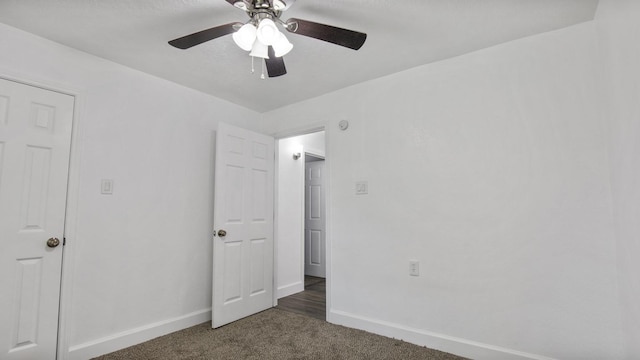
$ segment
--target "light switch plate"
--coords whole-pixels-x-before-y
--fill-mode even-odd
[[[102,179],[101,184],[101,194],[109,195],[113,194],[113,179]]]
[[[356,183],[356,195],[363,195],[368,194],[368,182],[366,181],[359,181],[357,182]]]
[[[410,260],[409,263],[409,275],[412,276],[419,276],[420,272],[419,270],[419,266],[420,264],[418,260]]]

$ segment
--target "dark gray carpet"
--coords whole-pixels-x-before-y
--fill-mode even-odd
[[[450,354],[357,330],[331,324],[321,320],[277,309],[271,309],[213,330],[208,322],[180,331],[128,348],[96,358],[100,360],[165,359],[177,360],[194,359],[279,359],[392,359],[415,360],[419,359],[450,360],[458,360],[463,358]]]

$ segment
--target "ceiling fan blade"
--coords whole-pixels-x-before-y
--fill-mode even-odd
[[[214,39],[222,36],[230,34],[236,31],[236,27],[242,26],[242,23],[234,22],[235,23],[230,23],[211,28],[169,41],[169,44],[177,48],[182,49],[187,49],[194,46]]]
[[[267,72],[269,77],[276,77],[284,75],[287,73],[285,66],[284,61],[282,57],[276,57],[275,52],[272,46],[268,46],[268,51],[269,59],[265,59],[266,69],[267,67]]]
[[[287,26],[286,28],[289,32],[314,38],[342,46],[356,50],[360,49],[368,36],[364,33],[332,26],[299,19],[292,18],[286,21]]]

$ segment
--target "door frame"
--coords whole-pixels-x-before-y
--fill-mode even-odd
[[[331,296],[332,292],[331,239],[332,219],[331,215],[332,211],[330,204],[331,196],[331,161],[332,155],[330,149],[331,138],[330,121],[323,121],[310,124],[294,129],[278,132],[271,134],[275,139],[277,143],[282,139],[309,134],[322,131],[325,131],[325,154],[324,158],[325,164],[325,215],[326,219],[325,228],[325,232],[326,290],[326,321],[330,322]],[[273,303],[273,307],[277,306],[277,276],[278,252],[278,245],[279,230],[277,226],[278,222],[278,192],[279,194],[278,181],[279,173],[277,170],[279,166],[278,156],[279,146],[275,146],[276,150],[275,159],[276,159],[275,166],[276,167],[274,184],[275,188],[274,195],[274,268],[273,284],[274,288]],[[304,269],[304,257],[301,258],[301,265]],[[309,153],[313,156],[313,150]],[[304,153],[308,152],[303,148]]]
[[[77,244],[76,240],[77,226],[78,204],[80,184],[80,167],[82,142],[80,121],[84,106],[84,96],[85,90],[68,84],[63,84],[28,74],[20,73],[0,67],[0,79],[6,80],[30,86],[71,96],[74,98],[74,104],[71,133],[69,163],[63,237],[69,242],[62,247],[62,263],[60,293],[58,316],[56,359],[60,360],[65,359],[69,349],[67,327],[72,305],[72,290],[75,248]]]

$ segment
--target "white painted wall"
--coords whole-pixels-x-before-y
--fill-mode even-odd
[[[69,305],[63,321],[68,336],[62,354],[71,358],[88,358],[129,344],[210,319],[212,257],[211,253],[213,162],[212,134],[220,120],[252,129],[256,127],[257,113],[180,86],[68,48],[0,24],[0,75],[72,90],[79,94],[78,141],[73,145],[81,160],[75,170],[80,179],[77,188],[69,189],[78,204],[71,204],[70,223],[76,225],[67,230],[68,244],[65,250],[65,260],[71,284],[64,287],[72,290],[64,300]],[[114,179],[114,195],[100,195],[100,180],[104,178]],[[67,346],[73,351],[67,354]]]
[[[278,186],[276,215],[277,219],[276,238],[277,260],[277,297],[281,298],[304,290],[304,193],[305,151],[309,151],[316,155],[325,156],[325,133],[323,131],[309,134],[281,139],[278,141],[277,182]],[[294,152],[303,154],[297,161],[293,159]]]
[[[354,86],[265,114],[265,130],[276,133],[320,122],[327,124],[331,196],[330,240],[332,269],[330,321],[358,327],[478,359],[522,358],[613,359],[622,357],[621,329],[608,163],[596,31],[593,22],[527,38]],[[356,180],[368,180],[369,196],[355,196],[353,190]],[[421,277],[408,277],[408,259],[419,259]],[[337,131],[337,122],[346,118],[352,123],[346,132]]]
[[[324,157],[326,156],[325,145],[325,132],[323,131],[316,132],[296,137],[303,146],[305,152]]]
[[[640,37],[640,2],[627,0],[601,0],[596,19],[600,37],[600,51],[605,71],[605,88],[608,95],[607,102],[606,123],[609,127],[610,143],[610,158],[616,235],[617,233],[619,281],[626,345],[626,359],[640,359],[640,165],[640,67],[640,47],[637,42]]]
[[[265,114],[263,125],[255,123],[258,114],[205,95],[50,42],[0,24],[0,75],[66,89],[79,94],[78,187],[74,189],[67,254],[71,301],[64,321],[71,358],[83,358],[194,323],[208,316],[211,285],[210,235],[212,214],[211,133],[220,119],[247,128],[277,133],[321,122],[328,124],[330,165],[332,274],[330,320],[477,358],[639,358],[640,319],[638,197],[639,122],[638,93],[640,52],[637,48],[639,5],[631,0],[601,0],[597,21],[509,43],[359,85]],[[115,178],[115,195],[99,196],[101,178]],[[356,180],[369,180],[369,196],[355,196],[352,189]],[[409,278],[407,259],[421,260],[421,277]],[[352,122],[348,132],[337,131],[337,122],[343,118]]]

